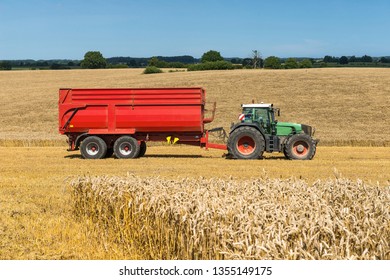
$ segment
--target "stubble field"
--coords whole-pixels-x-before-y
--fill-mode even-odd
[[[249,70],[188,73],[184,72],[153,75],[141,75],[142,70],[126,70],[40,71],[26,71],[0,72],[0,93],[2,112],[0,120],[1,169],[0,186],[0,259],[103,259],[144,258],[149,255],[137,246],[130,246],[131,240],[113,238],[102,233],[91,218],[80,215],[75,216],[74,191],[70,181],[97,176],[134,176],[147,181],[152,179],[167,180],[175,185],[183,179],[234,180],[236,188],[240,188],[241,181],[261,179],[276,179],[290,186],[298,181],[311,186],[331,180],[350,180],[352,185],[378,186],[384,193],[377,204],[387,210],[389,205],[390,133],[388,126],[390,112],[387,108],[390,100],[390,71],[386,69],[318,69],[287,71],[262,71]],[[113,158],[96,161],[82,160],[77,152],[66,153],[65,138],[57,134],[57,93],[59,87],[182,87],[203,86],[207,91],[207,101],[217,101],[217,112],[215,120],[209,127],[223,126],[228,130],[231,122],[236,120],[241,104],[255,100],[273,103],[282,109],[281,120],[310,124],[317,128],[317,136],[321,141],[315,158],[311,161],[288,161],[278,154],[270,155],[267,159],[255,161],[226,160],[222,157],[223,151],[204,151],[195,147],[160,145],[149,147],[145,157],[137,160],[117,160]],[[381,223],[385,230],[381,236],[387,243],[376,241],[381,246],[375,254],[374,246],[360,252],[365,255],[349,255],[349,258],[389,258],[389,210],[381,212],[380,218],[372,223]],[[311,258],[308,254],[277,255],[273,258]],[[337,255],[335,250],[328,258],[348,258],[347,254]],[[313,258],[327,258],[320,253]],[[276,200],[274,207],[283,202]],[[298,188],[297,194],[303,191]]]

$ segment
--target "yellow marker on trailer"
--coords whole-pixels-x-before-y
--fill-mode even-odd
[[[168,136],[167,138],[166,136],[167,143],[170,144],[174,144],[178,142],[179,140],[179,138],[175,137],[174,138],[172,142],[171,143],[172,137],[173,136]]]

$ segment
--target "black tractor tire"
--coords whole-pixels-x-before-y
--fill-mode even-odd
[[[284,148],[284,153],[286,157],[286,158],[294,160],[311,160],[314,156],[316,152],[316,143],[309,135],[305,134],[296,134],[289,137]]]
[[[263,136],[256,128],[248,126],[242,126],[233,131],[230,135],[227,143],[228,151],[232,158],[239,159],[256,159],[261,158],[263,153],[265,149],[265,141]]]
[[[139,145],[137,140],[134,138],[130,136],[122,136],[115,141],[114,146],[114,151],[116,158],[134,158],[138,157],[140,150],[140,145]]]
[[[81,143],[80,148],[81,154],[84,159],[101,159],[105,157],[107,152],[107,145],[104,140],[99,137],[95,136],[87,136]]]
[[[146,142],[145,141],[141,141],[140,144],[140,151],[138,157],[141,157],[145,155],[147,148]]]

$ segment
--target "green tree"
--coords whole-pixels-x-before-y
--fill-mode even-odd
[[[190,71],[195,71],[214,70],[229,70],[234,69],[234,67],[232,63],[227,61],[217,61],[213,62],[208,62],[197,64],[192,64],[188,66],[187,70]]]
[[[148,62],[148,66],[156,66],[157,68],[157,64],[160,62],[158,58],[156,57],[152,57]]]
[[[294,69],[298,68],[299,65],[298,64],[297,60],[294,58],[288,58],[285,63],[284,67],[287,69]]]
[[[306,59],[302,60],[299,64],[300,68],[312,68],[313,64],[311,60],[309,59]]]
[[[326,55],[323,60],[323,62],[327,63],[338,62],[338,59],[332,56]]]
[[[152,57],[148,62],[148,66],[154,66],[160,68],[168,68],[170,67],[168,62],[160,60],[159,59],[158,57]]]
[[[0,61],[0,70],[12,70],[12,66],[10,62],[8,61]]]
[[[83,68],[92,69],[106,68],[107,64],[106,60],[103,56],[99,51],[89,51],[84,55],[84,59],[81,63],[81,67]]]
[[[264,61],[264,68],[271,69],[280,69],[281,67],[281,63],[279,58],[275,56],[269,56],[271,57],[267,57]]]
[[[350,57],[348,61],[351,63],[351,62],[354,63],[352,62],[357,62],[357,60],[356,55],[355,57],[354,55]]]
[[[366,62],[370,63],[373,62],[373,58],[371,56],[365,55],[363,56],[362,56],[361,60],[362,62]]]
[[[201,60],[202,63],[209,62],[223,61],[224,60],[219,51],[210,50],[202,55]]]
[[[348,63],[349,61],[347,57],[345,56],[341,56],[339,60],[339,63],[343,65],[349,64]]]
[[[242,64],[244,68],[252,68],[252,58],[245,58],[242,60]]]
[[[155,66],[147,66],[143,72],[143,74],[151,74],[162,73],[162,70]]]

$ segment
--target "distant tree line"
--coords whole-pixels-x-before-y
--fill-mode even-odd
[[[117,66],[122,65],[126,65],[130,68],[142,68],[154,63],[154,64],[158,63],[159,65],[156,67],[165,68],[182,68],[189,64],[193,64],[198,62],[200,60],[188,55],[182,56],[174,56],[170,57],[164,56],[156,56],[149,58],[145,58],[123,57],[114,57],[106,59],[109,66],[110,65]]]
[[[12,68],[12,64],[8,61],[1,61],[0,64],[0,70],[11,70]]]
[[[65,60],[14,60],[0,61],[0,70],[24,69],[34,69],[32,70],[39,69],[70,69],[80,67],[80,61],[76,60],[67,60],[63,59]]]
[[[319,67],[390,67],[390,57],[373,57],[366,55],[361,57],[351,56],[344,56],[338,57],[327,55],[322,58],[280,58],[273,55],[263,59],[257,50],[252,51],[252,56],[245,58],[227,58],[222,56],[219,51],[211,50],[206,52],[198,59],[188,55],[180,56],[155,56],[150,58],[118,57],[104,58],[102,54],[98,51],[88,51],[85,55],[83,60],[12,60],[0,61],[0,70],[25,69],[64,69],[87,68],[91,69],[100,68],[144,68],[150,66],[158,68],[184,68],[190,71],[209,70],[219,70],[240,69],[244,68],[249,69],[263,68],[268,69],[289,69]]]
[[[374,60],[371,56],[365,55],[361,57],[352,56],[348,57],[347,56],[335,57],[327,55],[323,58],[323,62],[328,63],[337,63],[341,64],[356,63],[370,63],[374,62]],[[377,59],[377,62],[384,63],[389,63],[390,61],[389,59],[385,57],[380,57],[382,58]]]

